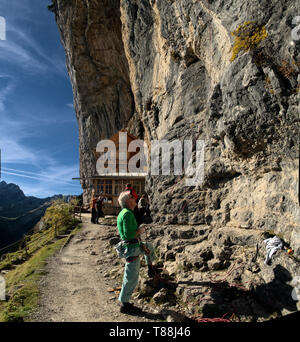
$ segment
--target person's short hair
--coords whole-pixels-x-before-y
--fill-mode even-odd
[[[131,187],[131,183],[127,183],[126,186],[127,187]]]
[[[126,191],[121,192],[118,198],[118,202],[121,208],[126,208],[127,202],[132,196],[130,192],[131,191],[126,190]]]

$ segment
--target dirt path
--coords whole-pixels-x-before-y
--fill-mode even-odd
[[[83,228],[77,235],[73,237],[69,243],[61,252],[59,251],[49,259],[46,268],[46,275],[41,279],[39,284],[40,292],[40,299],[38,307],[31,317],[31,321],[47,322],[45,321],[66,322],[152,322],[161,320],[160,316],[149,312],[145,312],[139,316],[124,315],[119,312],[119,302],[115,293],[106,291],[111,287],[114,288],[121,285],[120,277],[111,276],[112,269],[123,270],[123,262],[112,255],[112,248],[108,246],[108,240],[117,234],[115,225],[96,225],[90,223],[90,215],[83,215],[83,216]]]

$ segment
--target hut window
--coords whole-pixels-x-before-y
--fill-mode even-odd
[[[115,180],[115,184],[114,193],[115,195],[119,195],[120,191],[121,193],[122,187],[122,182],[118,180]]]
[[[112,184],[106,184],[106,188],[105,186],[106,191],[104,191],[108,194],[112,194]]]
[[[141,187],[141,194],[145,193],[145,186],[143,181],[142,180]]]

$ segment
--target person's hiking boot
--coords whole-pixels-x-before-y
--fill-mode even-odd
[[[122,303],[120,310],[121,313],[130,314],[137,314],[142,312],[143,311],[139,308],[128,302],[123,302],[125,303]]]

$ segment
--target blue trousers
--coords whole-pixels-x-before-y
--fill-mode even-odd
[[[119,301],[124,302],[129,302],[131,296],[138,282],[140,266],[140,256],[137,259],[131,262],[126,262],[123,279],[122,288],[119,297]],[[139,247],[129,249],[128,247],[124,257],[126,258],[133,256],[137,256],[144,255],[145,259],[147,265],[151,263],[154,259],[154,249],[152,243],[144,243],[150,251],[150,255],[146,255],[144,251]]]

